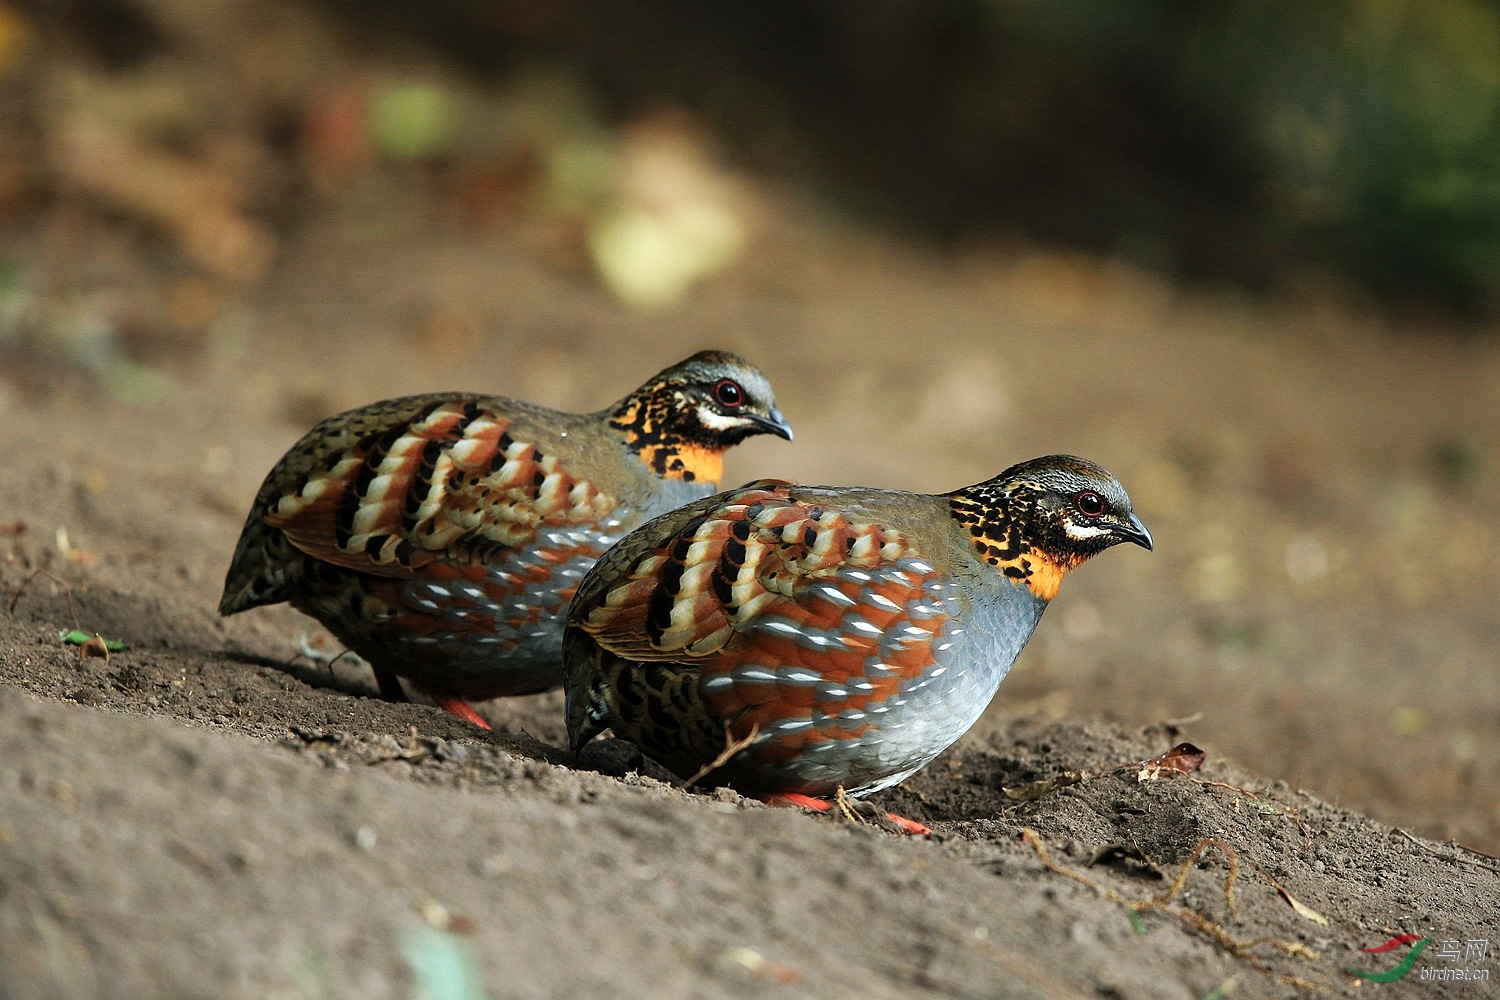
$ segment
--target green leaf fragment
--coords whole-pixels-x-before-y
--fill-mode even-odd
[[[76,630],[62,630],[58,633],[60,640],[67,644],[81,646],[91,641],[96,635],[84,631]],[[105,648],[111,652],[118,652],[130,649],[129,644],[118,640],[104,639]]]
[[[418,927],[404,935],[401,945],[403,956],[412,973],[417,1000],[487,1000],[478,962],[468,942],[452,934],[426,927]]]
[[[1238,984],[1236,979],[1230,978],[1215,988],[1205,995],[1204,1000],[1222,1000],[1235,990]]]

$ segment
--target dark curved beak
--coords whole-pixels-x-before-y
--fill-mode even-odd
[[[1117,528],[1118,534],[1124,539],[1139,545],[1148,550],[1154,550],[1153,540],[1149,531],[1137,516],[1132,512],[1129,516],[1128,521]]]
[[[772,407],[767,415],[763,416],[756,414],[745,414],[753,421],[766,433],[770,433],[789,441],[793,441],[793,430],[777,408]]]

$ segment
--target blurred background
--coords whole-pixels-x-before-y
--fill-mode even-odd
[[[769,372],[797,444],[755,441],[734,453],[728,474],[946,491],[1045,451],[1084,453],[1120,475],[1159,542],[1156,553],[1110,553],[1069,582],[994,709],[1108,716],[1134,725],[1174,717],[1195,743],[1384,819],[1492,851],[1500,847],[1500,501],[1500,343],[1500,3],[1472,0],[1331,0],[1327,3],[1008,0],[879,3],[555,0],[0,0],[0,414],[58,413],[57,426],[169,428],[147,478],[114,473],[109,487],[209,497],[224,519],[222,563],[263,472],[316,419],[378,397],[438,389],[485,389],[563,408],[596,409],[695,349],[738,349]]]

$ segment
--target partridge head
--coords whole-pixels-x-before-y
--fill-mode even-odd
[[[564,413],[508,398],[462,393],[413,396],[379,402],[326,419],[302,437],[270,472],[254,501],[226,578],[219,611],[226,615],[284,601],[315,618],[373,666],[383,697],[404,700],[401,678],[443,707],[483,726],[468,701],[547,690],[560,683],[563,613],[584,574],[607,548],[636,525],[716,490],[726,449],[755,434],[793,437],[763,373],[736,355],[706,350],[659,373],[610,408],[590,414]]]
[[[1095,464],[1072,456],[1048,456],[1014,466],[989,481],[939,496],[870,489],[799,486],[767,480],[701,500],[647,523],[629,534],[587,574],[569,613],[564,645],[567,724],[575,752],[607,726],[679,775],[692,776],[713,764],[703,783],[732,786],[747,795],[805,804],[838,790],[860,796],[897,783],[926,765],[976,722],[1032,633],[1064,575],[1093,555],[1124,541],[1152,548],[1152,539],[1117,479]]]

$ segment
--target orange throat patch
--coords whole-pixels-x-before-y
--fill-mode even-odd
[[[625,401],[610,417],[609,424],[623,434],[628,446],[648,468],[663,478],[717,484],[722,480],[724,448],[696,442],[685,437],[672,424],[673,413],[688,405],[680,393],[680,386],[668,384],[643,387]]]
[[[1050,602],[1057,594],[1064,576],[1087,558],[1081,554],[1054,555],[1029,541],[1025,515],[1029,512],[1016,505],[1016,509],[996,508],[961,495],[949,495],[953,517],[968,529],[978,558],[998,570],[1013,584],[1027,587],[1038,599]]]
[[[994,563],[1014,584],[1026,586],[1041,600],[1050,602],[1059,591],[1062,580],[1068,571],[1076,567],[1082,560],[1067,562],[1059,562],[1034,549],[1012,560]]]
[[[723,473],[724,451],[682,441],[643,445],[638,452],[641,461],[665,478],[716,484],[722,481]]]

